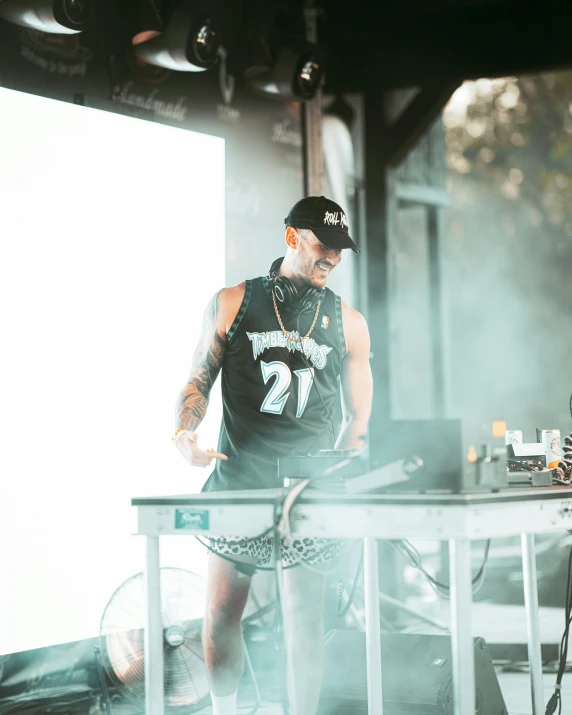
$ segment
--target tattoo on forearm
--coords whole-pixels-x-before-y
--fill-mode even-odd
[[[210,391],[216,379],[221,368],[226,348],[226,340],[221,337],[217,328],[217,321],[220,291],[213,298],[206,309],[204,317],[201,338],[193,357],[191,372],[188,381],[177,402],[177,416],[182,427],[194,431],[204,419],[208,405]]]

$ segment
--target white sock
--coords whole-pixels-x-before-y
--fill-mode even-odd
[[[213,708],[213,715],[237,715],[237,708],[236,703],[237,697],[237,693],[226,696],[216,696],[211,693],[211,696]]]

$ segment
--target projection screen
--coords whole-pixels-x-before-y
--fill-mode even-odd
[[[2,241],[0,276],[2,334],[0,488],[1,571],[0,606],[0,655],[96,636],[104,607],[119,584],[143,568],[143,540],[135,536],[131,498],[137,495],[198,492],[209,473],[186,464],[171,443],[176,395],[186,382],[205,307],[212,294],[224,284],[224,140],[168,126],[0,88],[0,182]],[[163,563],[204,573],[205,550],[192,539],[164,539]],[[215,446],[220,418],[220,397],[216,390],[201,433],[205,447]]]

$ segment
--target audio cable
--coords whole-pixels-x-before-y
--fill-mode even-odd
[[[555,686],[555,690],[546,706],[545,715],[553,715],[558,707],[558,715],[561,715],[562,709],[562,680],[566,667],[568,650],[570,626],[572,622],[572,549],[571,547],[568,563],[565,608],[565,627],[560,646],[559,659],[559,667]]]
[[[415,568],[421,572],[427,579],[430,585],[436,593],[446,599],[450,599],[450,585],[441,583],[432,577],[423,566],[421,556],[415,547],[409,542],[405,540],[390,540],[389,542],[396,550],[407,558]],[[484,582],[491,541],[489,538],[485,544],[483,559],[480,569],[472,580],[473,594],[477,593]]]
[[[364,561],[364,548],[362,543],[361,552],[353,583],[346,602],[345,606],[343,606],[343,601],[345,590],[345,585],[338,572],[337,580],[338,582],[337,603],[337,615],[343,618],[348,612],[353,603],[354,600],[363,575]]]

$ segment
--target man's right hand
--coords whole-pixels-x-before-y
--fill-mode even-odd
[[[198,437],[197,433],[188,431],[181,433],[175,443],[177,448],[186,460],[193,466],[204,468],[210,465],[213,459],[219,459],[227,461],[228,457],[211,449],[205,451],[198,447],[197,443]]]

